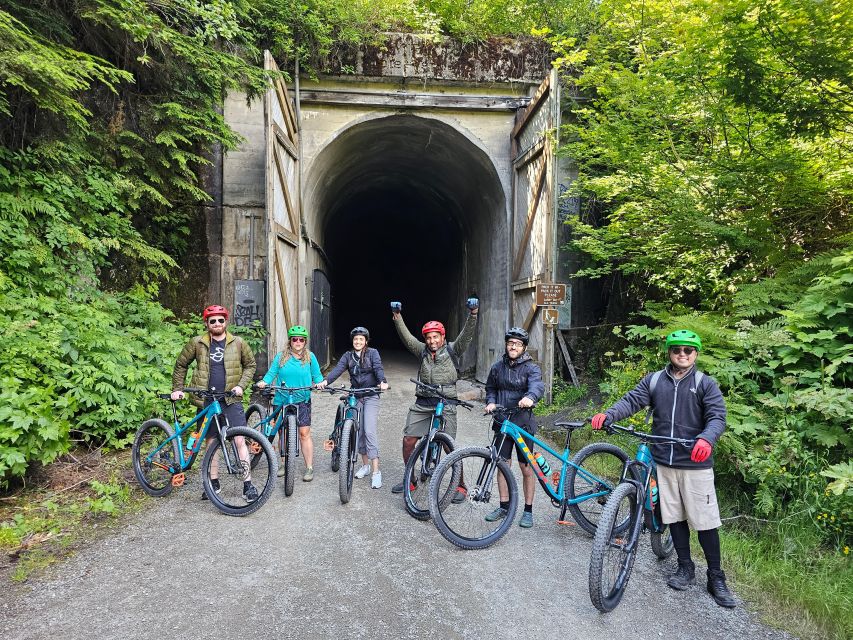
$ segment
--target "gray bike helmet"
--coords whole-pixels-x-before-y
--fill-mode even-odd
[[[518,340],[522,342],[524,346],[527,346],[529,342],[529,333],[525,330],[519,327],[513,327],[506,331],[505,338],[505,342],[511,339]]]
[[[351,339],[356,336],[361,335],[365,337],[369,342],[370,336],[368,329],[362,326],[356,326],[350,333]]]

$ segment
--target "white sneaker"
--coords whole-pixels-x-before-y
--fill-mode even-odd
[[[372,474],[372,479],[371,486],[373,489],[377,489],[381,488],[382,484],[382,476],[381,471],[377,471]]]
[[[365,464],[356,471],[355,475],[354,473],[355,478],[360,479],[364,478],[370,471],[370,465]]]

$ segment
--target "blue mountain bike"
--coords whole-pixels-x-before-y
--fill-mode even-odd
[[[272,443],[277,433],[279,437],[280,466],[284,471],[284,494],[289,497],[293,494],[296,472],[296,459],[299,454],[299,441],[297,423],[297,409],[295,397],[295,392],[311,390],[311,386],[292,388],[280,386],[270,385],[261,390],[261,394],[266,397],[271,397],[278,391],[285,392],[286,401],[280,405],[273,405],[274,409],[271,414],[262,404],[252,403],[246,411],[246,418],[249,428],[261,431]]]
[[[518,506],[519,490],[510,466],[500,455],[505,439],[509,437],[531,466],[540,485],[553,504],[560,509],[559,523],[566,524],[565,515],[568,510],[580,526],[589,533],[594,534],[609,495],[617,486],[628,455],[617,446],[607,443],[589,444],[571,458],[570,441],[572,431],[582,427],[585,422],[556,422],[554,427],[566,430],[565,446],[560,453],[510,420],[520,409],[497,406],[494,411],[494,420],[501,424],[490,447],[469,447],[457,450],[446,456],[432,475],[429,488],[430,512],[436,527],[447,540],[464,549],[482,549],[498,541],[509,530]],[[458,504],[441,505],[442,498],[465,476],[466,497]],[[501,483],[507,488],[509,501],[506,515],[496,519],[486,518],[499,504]],[[541,454],[534,457],[533,444],[562,463],[560,469],[553,471],[549,479],[550,466]],[[616,530],[624,530],[628,525],[627,517],[616,525]]]
[[[268,439],[259,436],[258,432],[247,428],[230,426],[219,402],[232,394],[197,388],[184,388],[184,393],[192,393],[210,400],[209,404],[190,420],[183,424],[179,423],[175,401],[167,394],[158,394],[159,398],[172,401],[173,426],[161,419],[152,419],[144,422],[137,432],[132,447],[132,456],[134,473],[143,490],[149,495],[157,497],[164,496],[185,483],[185,472],[191,468],[197,457],[212,424],[216,438],[211,438],[202,461],[201,477],[205,493],[213,505],[228,515],[244,516],[257,510],[267,501],[275,483],[277,464]],[[253,500],[244,492],[244,481],[251,481],[258,492],[258,498]]]
[[[620,602],[630,577],[643,531],[649,530],[652,550],[658,558],[664,559],[670,556],[673,550],[673,545],[668,527],[662,521],[657,493],[656,468],[648,443],[667,443],[692,448],[696,440],[653,435],[613,424],[604,427],[607,433],[619,432],[637,438],[641,441],[634,459],[625,462],[620,482],[609,497],[602,514],[593,542],[589,571],[589,590],[591,599],[595,607],[602,612],[612,611]],[[626,528],[622,523],[627,519],[629,524]]]

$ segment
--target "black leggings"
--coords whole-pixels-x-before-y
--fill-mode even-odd
[[[703,550],[709,570],[717,570],[721,568],[721,552],[719,530],[715,528],[698,532],[699,543]],[[681,521],[669,525],[674,546],[680,562],[687,562],[691,561],[690,544],[690,533],[687,521]]]

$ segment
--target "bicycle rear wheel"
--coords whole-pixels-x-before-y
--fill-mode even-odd
[[[202,483],[211,503],[227,515],[245,516],[259,509],[268,499],[274,487],[278,467],[274,451],[267,438],[255,430],[244,427],[230,427],[226,432],[224,443],[217,437],[210,441],[202,463]],[[257,493],[257,498],[253,500],[243,483],[249,479]],[[237,439],[243,437],[246,449],[241,457]],[[219,479],[219,491],[215,490],[212,482],[213,476]],[[257,461],[254,468],[250,467],[254,457]],[[226,460],[226,452],[231,465],[230,470]]]
[[[464,549],[483,549],[497,542],[507,531],[512,524],[518,505],[518,490],[516,481],[507,462],[501,459],[493,460],[490,449],[482,447],[469,447],[456,450],[445,457],[433,474],[429,487],[430,511],[434,523],[443,537],[452,543]],[[440,502],[448,494],[454,492],[459,481],[460,475],[466,481],[466,499],[457,505],[451,502],[442,507]],[[504,478],[508,489],[509,504],[505,515],[496,511],[500,502],[498,478]]]
[[[296,473],[296,454],[298,431],[295,415],[291,414],[286,416],[286,426],[284,432],[279,432],[280,443],[283,443],[284,458],[283,463],[285,467],[284,476],[284,491],[286,496],[291,496],[293,492],[294,488]]]
[[[266,416],[266,409],[260,404],[252,403],[245,413],[247,426],[252,429],[261,433],[263,428],[261,424]],[[254,469],[259,460],[253,453],[251,464],[251,468]],[[274,438],[274,436],[269,438],[271,443]]]
[[[619,485],[624,464],[628,459],[628,454],[614,444],[599,442],[584,446],[571,460],[578,467],[582,467],[585,473],[595,477],[589,477],[570,465],[566,480],[566,496],[570,501],[585,496],[594,496],[577,503],[568,505],[568,509],[577,523],[589,534],[594,535],[603,510],[613,489]],[[626,521],[618,524],[617,529],[621,530],[628,525]]]
[[[589,591],[592,602],[600,612],[611,612],[620,602],[630,577],[636,556],[637,546],[630,548],[630,541],[635,535],[640,536],[637,527],[643,523],[636,518],[637,487],[629,483],[621,483],[611,494],[602,512],[593,542],[589,570]],[[628,520],[631,525],[621,532],[617,530],[619,523]]]
[[[339,494],[341,502],[345,505],[350,500],[353,482],[356,453],[355,449],[356,441],[355,436],[354,423],[352,419],[346,419],[343,424],[341,432],[340,449],[340,456],[342,464],[339,470]]]
[[[430,516],[429,492],[430,480],[432,476],[446,452],[451,452],[455,449],[453,439],[446,433],[436,432],[430,446],[431,450],[427,454],[426,464],[424,464],[423,455],[424,450],[427,445],[427,438],[422,438],[417,444],[406,465],[404,475],[404,501],[407,512],[413,517],[419,520],[428,520]],[[443,509],[454,494],[459,479],[457,473],[456,482],[452,487],[452,482],[448,482],[444,493],[439,501],[439,507]]]
[[[143,423],[137,432],[132,447],[132,455],[134,474],[144,492],[150,496],[159,497],[167,495],[172,489],[171,480],[174,473],[169,469],[180,470],[178,446],[177,440],[172,440],[164,445],[163,443],[173,436],[172,426],[160,419],[152,419]]]

